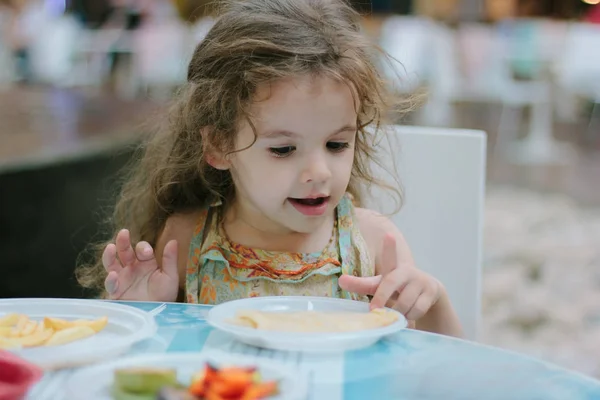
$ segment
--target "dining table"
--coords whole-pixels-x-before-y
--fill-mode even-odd
[[[155,316],[158,329],[153,337],[136,344],[122,356],[178,352],[238,355],[261,361],[271,360],[294,369],[307,383],[308,399],[320,400],[363,399],[403,399],[528,400],[584,400],[600,399],[600,381],[526,355],[471,341],[410,329],[404,329],[377,342],[369,347],[337,353],[318,353],[278,351],[249,346],[238,341],[208,324],[206,318],[211,306],[181,303],[166,303]],[[63,400],[65,383],[77,368],[48,372],[29,392],[26,400]],[[145,311],[156,310],[162,303],[120,302]]]

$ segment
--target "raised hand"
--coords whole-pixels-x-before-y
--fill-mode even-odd
[[[179,278],[177,264],[177,243],[174,239],[166,244],[163,253],[162,265],[160,267],[155,257],[154,251],[150,244],[144,241],[137,243],[134,250],[131,243],[129,230],[123,229],[117,235],[115,243],[107,245],[102,256],[102,262],[108,274],[105,280],[105,286],[110,299],[148,301],[176,301],[179,288]]]
[[[371,309],[378,308],[386,306],[398,310],[409,320],[416,321],[428,312],[431,307],[437,302],[441,294],[441,283],[430,275],[416,268],[412,262],[399,262],[395,237],[391,234],[387,234],[384,238],[380,264],[377,269],[380,275],[369,277],[356,277],[348,275],[344,275],[339,278],[339,285],[344,290],[364,295],[372,295]]]

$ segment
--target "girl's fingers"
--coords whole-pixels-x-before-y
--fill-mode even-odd
[[[131,244],[129,231],[127,229],[123,229],[117,234],[116,243],[117,254],[120,261],[123,267],[130,266],[134,264],[136,260],[136,256]]]
[[[422,292],[422,287],[414,282],[407,285],[400,292],[394,308],[399,311],[403,314],[409,319],[415,319],[413,318],[408,318],[407,314],[413,307],[419,298]]]
[[[431,307],[433,301],[427,296],[420,296],[415,303],[411,308],[405,315],[407,319],[417,320],[424,316]]]
[[[382,279],[381,275],[370,277],[357,277],[350,275],[343,275],[338,279],[338,283],[341,289],[352,293],[356,293],[362,295],[374,295]]]
[[[390,298],[387,302],[386,305],[386,307],[390,308],[394,308],[397,300],[398,298],[398,292],[396,291]]]
[[[117,297],[115,296],[118,291],[119,287],[118,276],[117,272],[113,271],[110,271],[105,280],[105,288],[111,299],[116,299]]]
[[[178,244],[176,240],[170,240],[165,246],[163,254],[162,267],[162,272],[168,276],[172,278],[178,278]]]
[[[154,252],[152,248],[148,242],[142,241],[136,245],[135,252],[135,256],[140,262],[151,261],[155,259]]]
[[[112,243],[107,245],[102,255],[102,262],[105,269],[108,272],[114,271],[117,272],[123,268],[117,258],[117,253],[116,246]]]
[[[371,302],[371,309],[384,307],[388,301],[394,294],[396,291],[400,292],[403,288],[406,283],[405,278],[401,276],[402,271],[397,269],[393,272],[383,277],[375,293]]]

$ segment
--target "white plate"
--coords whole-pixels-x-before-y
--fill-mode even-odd
[[[12,351],[21,357],[46,369],[53,369],[73,367],[115,357],[127,351],[133,344],[153,336],[158,329],[153,316],[146,312],[133,307],[106,301],[73,299],[34,299],[10,299],[0,300],[0,316],[10,313],[26,314],[30,319],[42,321],[44,317],[52,317],[70,320],[81,319],[94,319],[104,316],[108,317],[107,326],[100,332],[90,337],[60,346],[26,348]]]
[[[319,297],[287,296],[273,296],[242,299],[223,303],[212,308],[208,313],[207,322],[217,329],[229,333],[239,341],[254,346],[278,350],[310,352],[341,352],[371,346],[385,336],[398,332],[407,327],[407,320],[402,314],[394,310],[388,310],[397,313],[399,318],[395,323],[385,327],[361,331],[338,333],[301,333],[271,332],[236,326],[226,321],[235,317],[238,310],[244,310],[251,309],[270,312],[295,311],[350,312],[369,312],[369,303],[342,299]]]
[[[264,380],[268,381],[273,380],[279,381],[279,394],[267,399],[272,400],[302,400],[307,398],[307,386],[305,377],[298,372],[278,363],[267,360],[254,360],[241,356],[204,353],[165,353],[158,354],[135,356],[83,368],[78,370],[67,379],[66,386],[67,400],[112,400],[110,393],[115,369],[130,367],[145,367],[176,368],[178,375],[178,380],[182,383],[188,385],[193,374],[204,368],[206,362],[210,362],[217,366],[225,365],[246,366],[256,366]]]

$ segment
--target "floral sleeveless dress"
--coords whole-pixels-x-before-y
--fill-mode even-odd
[[[356,276],[374,276],[374,263],[368,252],[366,243],[355,223],[354,207],[348,193],[341,200],[336,209],[336,219],[331,240],[322,252],[310,253],[294,253],[267,251],[248,247],[229,242],[219,222],[220,205],[214,205],[203,211],[197,223],[191,243],[186,272],[186,302],[212,305],[236,299],[261,296],[317,296],[343,298],[369,302],[368,297],[344,291],[338,286],[338,279],[341,274],[350,274]]]

